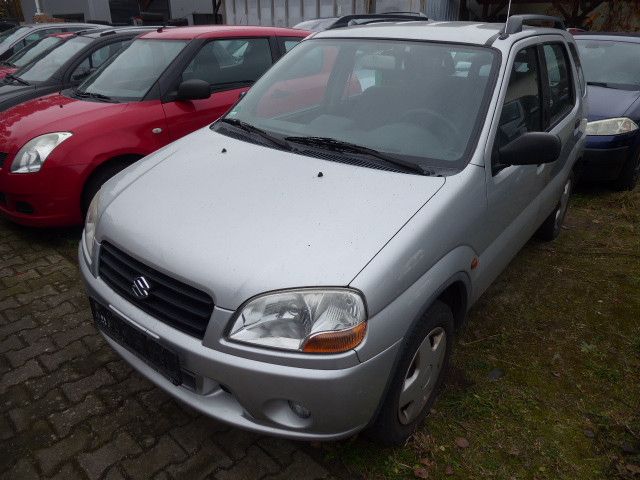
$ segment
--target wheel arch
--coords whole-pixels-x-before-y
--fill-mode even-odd
[[[145,155],[137,153],[128,153],[124,154],[119,154],[111,156],[101,161],[94,163],[84,179],[82,185],[80,192],[79,204],[82,211],[82,209],[86,200],[85,197],[91,181],[99,175],[100,175],[105,171],[111,169],[117,164],[124,165],[125,167],[143,158]]]

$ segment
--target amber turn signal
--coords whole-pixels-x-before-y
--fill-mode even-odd
[[[367,322],[363,322],[353,327],[345,330],[333,332],[322,332],[314,335],[306,340],[303,347],[303,351],[309,353],[339,353],[347,351],[356,347],[361,343],[365,336],[367,328]]]

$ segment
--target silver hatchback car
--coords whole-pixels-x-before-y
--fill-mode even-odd
[[[93,199],[78,253],[95,320],[110,345],[138,371],[179,400],[212,417],[245,429],[296,439],[328,440],[346,437],[365,429],[382,442],[397,443],[406,439],[426,415],[446,374],[456,334],[468,310],[534,233],[549,241],[560,234],[574,180],[573,169],[583,150],[586,130],[585,86],[573,38],[562,28],[522,26],[535,18],[513,16],[506,25],[416,21],[375,23],[325,31],[300,43],[260,79],[223,119],[144,158],[109,181]]]

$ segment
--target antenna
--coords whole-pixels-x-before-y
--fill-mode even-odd
[[[508,3],[508,8],[507,13],[506,20],[508,23],[508,20],[510,16],[512,1],[513,0],[509,0]]]

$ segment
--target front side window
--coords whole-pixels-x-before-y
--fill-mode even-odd
[[[313,39],[301,43],[265,74],[226,117],[239,120],[283,138],[320,137],[367,148],[426,167],[458,168],[467,163],[479,125],[484,119],[485,101],[492,90],[493,76],[480,73],[495,70],[497,56],[493,49],[452,44],[372,39]],[[471,65],[467,76],[458,76],[453,58],[461,51]]]
[[[106,62],[110,58],[121,50],[126,44],[131,42],[128,40],[122,40],[104,46],[94,51],[89,57],[85,58],[81,64],[77,66],[71,76],[71,79],[75,81],[80,81],[86,78],[91,73],[96,70]]]
[[[20,27],[18,26],[1,33],[0,34],[0,48],[4,48],[9,46],[13,44],[17,40],[25,34],[29,29],[29,27]]]
[[[137,39],[118,55],[113,57],[103,65],[102,69],[90,77],[78,88],[78,92],[88,94],[95,94],[123,101],[137,101],[142,99],[171,62],[176,58],[186,45],[188,41],[176,40],[155,40]]]
[[[85,37],[75,37],[65,42],[60,46],[55,48],[48,54],[25,68],[25,70],[21,71],[19,76],[24,80],[30,82],[40,82],[48,80],[63,65],[84,48],[91,43],[92,39]]]
[[[537,53],[537,48],[533,46],[521,50],[516,54],[510,76],[496,138],[496,148],[501,148],[525,133],[542,131],[543,119],[541,84]]]
[[[640,44],[631,42],[580,38],[576,39],[582,62],[585,76],[588,84],[611,88],[639,91],[640,87]]]
[[[550,125],[554,125],[568,114],[572,110],[574,103],[573,86],[568,59],[565,48],[559,44],[545,44],[543,48],[547,73],[549,92],[549,97],[548,101],[550,120],[549,118]]]
[[[271,51],[268,39],[260,38],[249,39],[213,40],[202,47],[185,69],[182,75],[182,80],[200,79],[206,81],[213,87],[223,88],[227,86],[246,85],[255,82],[272,64]]]

